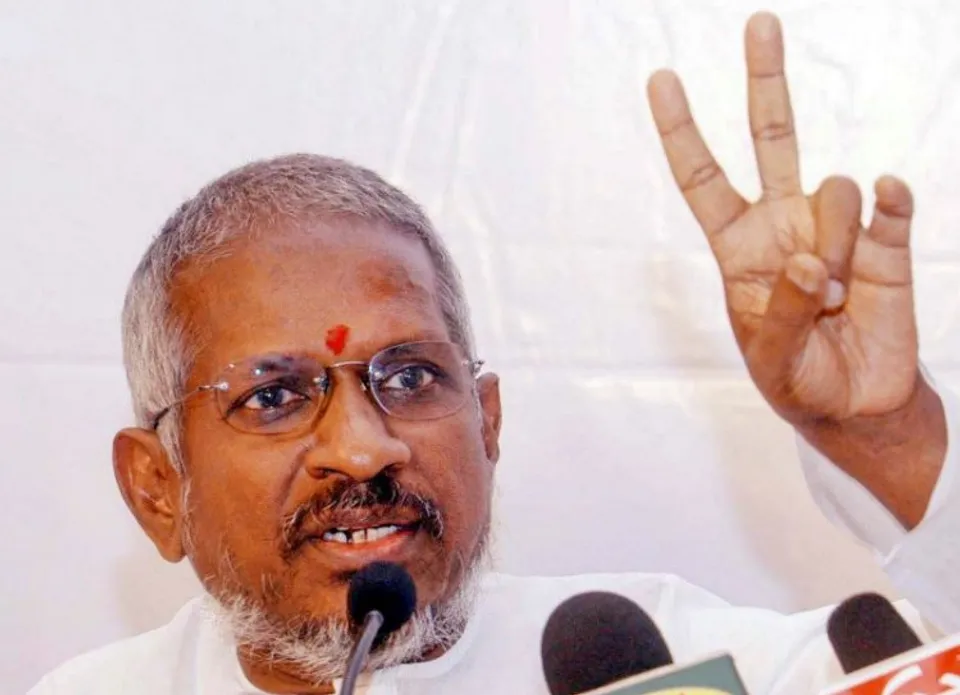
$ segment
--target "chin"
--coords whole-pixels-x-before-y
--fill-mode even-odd
[[[341,676],[353,646],[354,632],[348,622],[346,611],[347,579],[335,579],[334,573],[299,568],[291,570],[287,567],[288,577],[295,578],[296,586],[283,586],[264,578],[254,598],[249,591],[222,591],[206,602],[217,624],[239,645],[273,662],[282,663],[309,682],[325,682]],[[489,566],[486,544],[482,544],[468,566],[433,555],[415,558],[404,566],[414,579],[418,592],[418,608],[412,618],[371,655],[369,666],[374,669],[430,659],[442,654],[459,639],[473,613],[479,596],[482,576]],[[446,557],[458,558],[458,553]]]

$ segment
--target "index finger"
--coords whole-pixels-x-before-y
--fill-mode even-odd
[[[709,150],[694,121],[680,80],[672,71],[662,70],[653,74],[648,83],[648,93],[651,109],[672,174],[687,203],[709,240],[737,220],[748,208],[748,204],[733,187]]]

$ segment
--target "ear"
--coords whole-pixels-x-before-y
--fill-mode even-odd
[[[174,563],[180,561],[185,554],[182,536],[184,511],[181,507],[182,482],[178,473],[174,468],[156,432],[138,428],[128,428],[116,433],[113,444],[113,459],[115,476],[124,500],[141,527],[151,539],[163,558]]]
[[[499,376],[493,373],[485,373],[479,377],[477,383],[482,419],[482,432],[487,458],[494,464],[498,462],[500,453],[499,444],[499,439],[501,427],[502,413],[499,386]]]

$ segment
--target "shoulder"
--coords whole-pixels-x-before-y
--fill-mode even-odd
[[[173,681],[178,662],[184,655],[184,642],[196,636],[202,621],[202,599],[197,598],[189,602],[180,609],[170,622],[154,630],[109,644],[69,659],[45,675],[27,695],[117,695],[135,692],[143,694],[173,692]]]
[[[597,573],[555,576],[526,576],[492,573],[485,578],[484,594],[493,600],[503,600],[513,602],[521,598],[525,605],[540,605],[549,606],[551,610],[559,603],[577,594],[595,591],[618,593],[634,601],[646,611],[660,614],[699,609],[719,609],[729,607],[728,603],[715,595],[672,574],[656,573]]]
[[[556,577],[523,577],[495,574],[488,578],[484,615],[492,614],[502,622],[522,620],[528,630],[528,639],[538,638],[553,609],[570,596],[589,591],[609,591],[631,599],[650,615],[662,633],[677,663],[692,662],[706,655],[724,652],[731,654],[746,681],[755,686],[766,685],[775,680],[778,671],[802,666],[803,670],[829,668],[829,650],[823,630],[829,608],[794,614],[786,614],[762,608],[733,606],[709,591],[671,574],[624,573],[620,574],[591,574]]]
[[[558,576],[522,576],[494,573],[486,577],[483,587],[482,613],[485,621],[489,619],[492,624],[509,624],[516,628],[525,626],[531,634],[538,636],[555,608],[569,598],[581,593],[598,591],[616,593],[633,601],[651,617],[662,631],[670,644],[685,644],[690,638],[689,627],[700,623],[699,617],[704,611],[728,613],[735,610],[717,596],[674,575],[646,573],[598,573]]]

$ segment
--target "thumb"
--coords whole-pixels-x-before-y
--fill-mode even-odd
[[[821,259],[810,253],[798,253],[788,259],[783,270],[774,287],[758,332],[750,347],[750,361],[755,368],[761,370],[765,378],[788,381],[799,356],[803,353],[818,316],[824,307],[829,277],[828,269]]]

